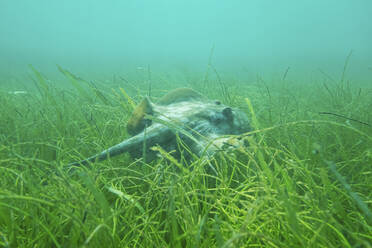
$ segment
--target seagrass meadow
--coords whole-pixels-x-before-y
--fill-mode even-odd
[[[284,75],[268,79],[263,75],[250,82],[244,78],[225,76],[210,65],[206,73],[185,74],[153,72],[144,76],[121,74],[105,80],[86,80],[58,65],[62,78],[54,79],[30,65],[29,77],[1,78],[0,87],[0,247],[103,247],[163,247],[372,247],[372,114],[372,94],[371,81],[364,83],[348,79],[345,72],[336,78],[324,73],[317,78],[311,78],[311,83],[289,79]],[[142,159],[133,160],[126,154],[71,170],[66,165],[101,151],[127,138],[126,123],[134,106],[146,95],[156,98],[176,87],[189,87],[200,92],[211,99],[218,99],[226,105],[243,109],[250,118],[253,131],[247,134],[249,145],[229,152],[220,151],[211,161],[217,173],[213,173],[201,162],[203,158],[195,158],[190,161],[173,159],[172,153],[161,152],[155,161],[145,163]]]

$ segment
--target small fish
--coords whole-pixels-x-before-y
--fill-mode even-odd
[[[27,93],[29,92],[22,90],[19,90],[15,91],[9,91],[8,94],[19,95],[29,94]]]

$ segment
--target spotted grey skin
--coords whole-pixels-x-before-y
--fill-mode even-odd
[[[205,155],[212,156],[217,150],[221,149],[224,138],[220,136],[229,135],[236,135],[248,132],[251,130],[248,118],[243,111],[222,104],[218,101],[213,101],[200,97],[195,97],[195,91],[190,89],[186,89],[193,96],[188,98],[183,95],[174,99],[170,102],[156,104],[146,100],[152,107],[151,115],[145,115],[145,118],[151,120],[150,125],[132,137],[99,153],[81,161],[68,164],[71,165],[83,165],[102,160],[127,152],[134,158],[140,158],[143,154],[143,148],[146,147],[146,160],[150,161],[156,158],[157,152],[150,148],[155,146],[159,146],[164,150],[168,152],[175,150],[179,152],[178,138],[187,146],[189,151],[199,156]]]

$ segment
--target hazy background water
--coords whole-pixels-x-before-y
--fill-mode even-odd
[[[55,65],[58,64],[74,72],[84,76],[106,75],[122,73],[141,67],[150,66],[152,70],[167,71],[187,70],[192,71],[205,71],[211,50],[214,46],[212,62],[219,71],[233,73],[243,72],[251,74],[283,73],[289,66],[292,73],[316,72],[319,68],[332,74],[339,75],[349,51],[354,51],[350,61],[349,74],[357,78],[369,78],[372,73],[372,1],[368,0],[281,0],[189,0],[185,1],[169,0],[146,1],[142,0],[101,1],[93,0],[66,0],[62,1],[42,0],[26,1],[0,0],[0,72],[2,76],[13,75],[26,72],[30,63],[44,73],[58,73]]]

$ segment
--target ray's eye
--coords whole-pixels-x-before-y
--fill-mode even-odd
[[[216,100],[215,103],[217,105],[221,105],[221,102],[218,100]]]
[[[232,120],[233,118],[233,113],[231,108],[229,107],[227,107],[223,109],[222,113],[228,120]]]

